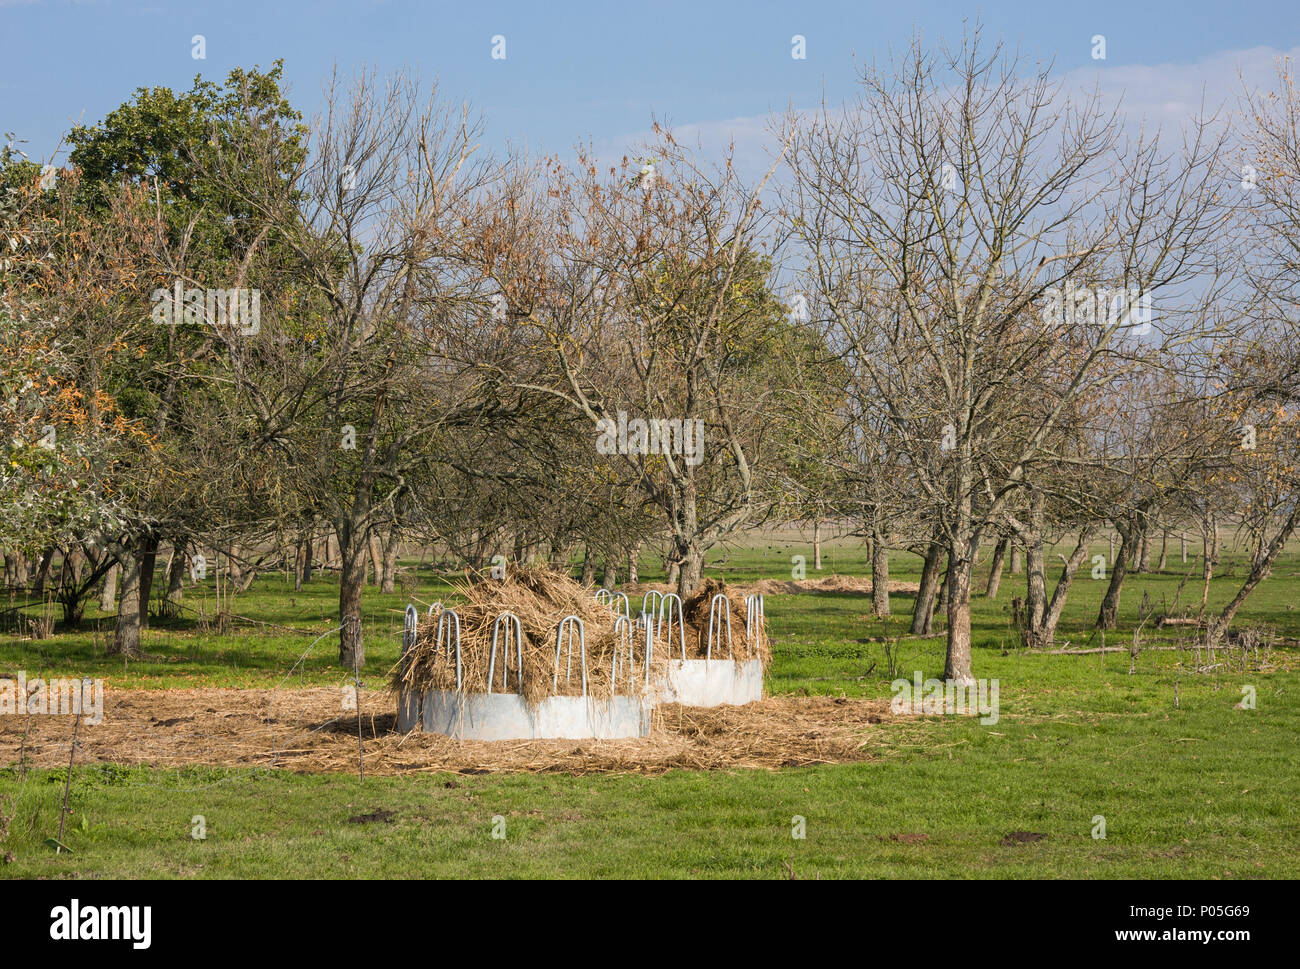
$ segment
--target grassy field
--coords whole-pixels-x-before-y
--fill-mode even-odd
[[[1186,651],[1074,655],[1028,654],[1014,645],[1007,604],[1023,591],[1023,577],[1005,574],[999,600],[974,599],[975,676],[1000,681],[999,721],[936,716],[903,725],[871,762],[774,771],[672,772],[662,775],[410,775],[397,777],[313,776],[280,771],[81,766],[74,769],[65,854],[44,843],[57,830],[64,770],[20,771],[16,751],[1,749],[0,877],[801,877],[1297,877],[1300,873],[1300,710],[1289,701],[1300,692],[1296,646],[1277,645],[1261,663],[1221,654],[1208,672],[1196,672]],[[325,575],[296,595],[282,575],[266,575],[232,607],[243,620],[229,636],[205,630],[193,616],[145,632],[146,660],[125,665],[102,655],[112,624],[97,633],[93,606],[84,629],[37,642],[7,636],[0,647],[0,672],[103,676],[107,688],[329,685],[351,678],[336,666],[337,646],[331,630],[336,588]],[[769,597],[766,610],[775,647],[767,687],[774,693],[890,697],[889,655],[903,677],[941,675],[944,640],[901,638],[913,600],[896,593],[894,622],[871,619],[866,597],[824,592]],[[821,573],[811,570],[811,548],[787,533],[713,555],[708,572],[735,581],[789,577],[791,555],[807,556],[809,576],[866,573],[860,544],[830,541]],[[1181,563],[1175,543],[1166,573],[1129,576],[1118,629],[1107,643],[1128,646],[1144,594],[1158,613],[1178,601],[1200,608],[1199,562]],[[1263,623],[1280,639],[1300,638],[1300,559],[1292,552],[1244,608],[1238,624]],[[367,592],[367,682],[378,686],[396,658],[405,597]],[[1075,646],[1102,644],[1090,629],[1104,586],[1084,573],[1072,593],[1057,639]],[[1211,587],[1210,606],[1227,601],[1240,581],[1241,566],[1227,562]],[[447,586],[425,570],[415,596],[426,603],[447,593]],[[894,579],[916,579],[920,560],[900,553],[890,564]],[[186,608],[211,615],[211,589],[186,591]],[[1144,645],[1169,645],[1174,631],[1146,631]],[[1239,709],[1243,685],[1255,688],[1256,709]],[[198,815],[207,827],[204,841],[190,836]]]

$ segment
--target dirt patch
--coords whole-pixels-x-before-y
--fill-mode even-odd
[[[363,694],[361,722],[366,774],[534,772],[586,773],[597,772],[659,773],[672,769],[771,769],[868,760],[893,742],[900,718],[891,713],[889,699],[869,700],[826,697],[777,697],[742,706],[705,709],[663,704],[655,709],[650,737],[629,740],[463,741],[421,732],[398,734],[392,694]],[[105,691],[103,721],[95,726],[82,721],[78,736],[77,764],[106,763],[168,767],[199,765],[287,769],[307,773],[356,772],[358,714],[341,712],[341,695],[338,689],[270,690],[114,690]],[[0,766],[18,762],[21,748],[31,767],[53,768],[67,764],[71,717],[0,715]]]
[[[908,844],[918,844],[928,842],[930,835],[923,833],[895,833],[881,839],[893,842]]]
[[[1048,836],[1044,833],[1021,831],[1016,831],[1008,834],[1001,839],[1000,844],[1005,847],[1026,843],[1035,843],[1043,840]]]
[[[357,824],[386,823],[392,823],[396,816],[396,812],[385,809],[377,809],[371,813],[354,816],[347,819],[348,823]]]

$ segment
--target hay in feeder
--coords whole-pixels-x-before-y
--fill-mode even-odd
[[[762,661],[765,669],[771,659],[764,624],[760,621],[752,641],[746,630],[746,599],[728,590],[725,581],[707,577],[683,603],[686,631],[686,650],[688,659],[704,659],[708,653],[708,637],[712,604],[718,594],[726,594],[729,607],[731,636],[729,653],[725,629],[720,628],[723,622],[720,608],[715,623],[714,640],[711,659],[732,658],[739,662],[757,659]]]
[[[640,603],[631,604],[633,661],[629,666],[625,633],[616,629],[617,613],[609,606],[595,601],[593,591],[562,572],[540,567],[511,568],[503,580],[478,575],[458,584],[455,591],[464,601],[452,606],[460,620],[460,691],[465,693],[520,692],[518,649],[511,643],[507,660],[500,633],[495,666],[491,661],[493,630],[499,615],[508,612],[518,617],[523,635],[522,695],[532,705],[552,696],[582,696],[581,657],[575,635],[570,659],[567,641],[559,658],[557,678],[556,647],[557,628],[566,616],[575,615],[584,622],[588,696],[639,695],[645,687],[644,635],[635,622]],[[441,611],[420,618],[414,644],[393,672],[393,688],[405,691],[458,690],[456,655],[436,642]],[[687,659],[705,659],[708,637],[710,605],[715,594],[727,591],[722,583],[709,578],[683,605]],[[769,658],[765,636],[761,632],[751,644],[745,630],[745,602],[729,596],[732,658],[738,661]],[[681,658],[681,640],[675,627],[669,640],[666,619],[654,641],[650,683],[665,680],[668,660]],[[712,658],[726,660],[729,655],[724,634],[717,634]],[[492,668],[491,689],[487,681]]]
[[[465,600],[452,606],[460,620],[460,691],[468,693],[520,693],[519,651],[512,640],[507,657],[502,626],[494,668],[491,661],[493,630],[499,615],[508,612],[518,617],[522,635],[522,694],[531,705],[551,696],[582,696],[582,661],[576,633],[570,655],[567,639],[559,660],[557,683],[556,632],[563,618],[575,614],[585,628],[587,695],[602,697],[639,692],[636,684],[645,680],[640,637],[633,629],[635,673],[628,667],[626,641],[622,632],[615,634],[616,614],[607,606],[595,601],[591,591],[565,574],[543,568],[525,567],[510,570],[502,581],[477,575],[457,585],[455,592]],[[394,674],[394,687],[404,690],[457,690],[456,653],[438,647],[437,636],[441,611],[420,619],[415,642]],[[622,645],[622,657],[615,671],[615,647]],[[487,684],[490,666],[493,672],[491,688]]]

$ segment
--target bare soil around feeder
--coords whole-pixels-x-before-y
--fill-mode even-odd
[[[360,720],[366,773],[390,775],[429,772],[661,773],[673,769],[772,769],[869,760],[898,741],[905,718],[890,713],[889,701],[824,697],[775,697],[742,706],[705,709],[668,704],[655,708],[650,736],[626,740],[460,741],[419,731],[403,735],[396,730],[395,697],[386,693],[363,694]],[[194,766],[280,769],[308,773],[357,773],[359,719],[355,711],[342,712],[338,689],[262,690],[200,689],[166,690],[105,690],[102,722],[93,726],[83,718],[78,732],[76,765],[115,764],[171,768]],[[71,716],[0,716],[0,764],[54,769],[67,766],[72,729]]]

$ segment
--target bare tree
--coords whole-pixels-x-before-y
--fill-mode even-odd
[[[589,422],[592,453],[604,461],[624,464],[661,517],[671,537],[671,563],[680,593],[692,592],[700,579],[706,550],[726,537],[765,520],[780,503],[771,483],[790,451],[790,426],[807,413],[796,400],[803,333],[791,323],[775,294],[772,264],[761,250],[764,216],[757,187],[744,187],[729,160],[716,172],[705,170],[664,131],[655,158],[630,178],[626,167],[603,174],[585,158],[571,174],[556,167],[550,194],[557,201],[545,247],[554,253],[544,295],[534,300],[535,332],[548,340],[553,365],[550,380],[524,383],[558,396]]]
[[[918,40],[889,73],[865,69],[862,97],[839,113],[826,105],[812,117],[787,119],[795,181],[784,203],[807,254],[809,287],[816,295],[817,315],[835,328],[865,404],[879,414],[912,471],[906,483],[938,524],[947,554],[947,679],[971,683],[970,576],[981,539],[1002,517],[1077,398],[1127,364],[1125,347],[1154,328],[1135,313],[1143,294],[1157,294],[1203,268],[1197,259],[1223,219],[1211,192],[1219,144],[1199,125],[1187,137],[1182,159],[1170,160],[1154,138],[1125,145],[1118,118],[1093,98],[1069,101],[1042,66],[1024,75],[1020,58],[981,44],[977,28],[958,48],[927,52]],[[1098,289],[1136,297],[1119,306],[1096,297]]]
[[[485,410],[472,401],[475,382],[451,361],[461,358],[459,345],[487,319],[487,300],[472,269],[480,225],[477,204],[499,170],[476,151],[480,127],[465,107],[448,104],[401,74],[384,83],[367,74],[346,87],[336,81],[327,93],[324,117],[316,123],[310,151],[287,192],[274,180],[279,146],[273,130],[241,156],[222,159],[223,171],[266,172],[263,193],[248,201],[264,225],[262,252],[249,252],[249,269],[267,279],[260,334],[229,341],[227,379],[238,386],[245,420],[255,422],[258,442],[279,461],[274,490],[279,516],[300,520],[326,519],[334,527],[340,556],[340,662],[347,667],[364,663],[361,603],[370,535],[394,522],[399,499],[418,490],[413,483],[439,461],[446,439],[480,422]],[[232,191],[257,179],[231,182]]]

